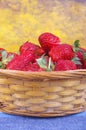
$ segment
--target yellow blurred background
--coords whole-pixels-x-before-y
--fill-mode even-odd
[[[81,45],[84,46],[86,46],[85,40],[86,42],[86,35],[85,37],[86,31],[86,0],[12,0],[0,0],[0,47],[2,47],[8,50],[9,51],[17,51],[20,45],[27,41],[27,40],[32,42],[33,43],[38,44],[38,37],[41,33],[46,32],[50,32],[55,34],[60,37],[62,42],[64,43],[68,43],[72,44],[76,39],[79,39],[81,41]]]

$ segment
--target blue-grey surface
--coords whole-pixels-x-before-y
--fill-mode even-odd
[[[63,117],[59,117],[47,118],[42,118],[30,117],[18,116],[10,115],[2,113],[0,113],[0,130],[86,130],[86,112],[82,112],[82,113],[72,115]]]

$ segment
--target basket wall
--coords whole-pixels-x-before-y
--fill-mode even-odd
[[[51,76],[47,74],[45,77],[42,75],[37,75],[39,78],[34,79],[36,75],[30,73],[25,75],[25,72],[23,75],[23,72],[18,75],[18,73],[16,74],[15,72],[14,74],[10,73],[10,76],[8,73],[11,71],[7,71],[6,75],[4,70],[4,75],[2,71],[2,73],[0,76],[0,110],[4,112],[9,113],[22,115],[43,116],[41,117],[50,116],[60,116],[75,113],[83,111],[86,109],[86,77],[84,76],[80,77],[76,76],[67,77],[67,73],[64,79],[64,74],[60,76],[58,75],[60,78],[56,77],[56,75]],[[15,77],[12,75],[16,75]]]

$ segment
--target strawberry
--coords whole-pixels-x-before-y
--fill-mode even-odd
[[[12,60],[8,63],[6,67],[7,69],[16,70],[21,70],[27,65],[31,62],[34,62],[35,60],[35,56],[34,58],[33,52],[28,53],[27,51],[26,53],[19,55],[13,58],[13,60]]]
[[[83,64],[84,67],[82,68],[86,69],[86,61],[84,61],[84,66]]]
[[[32,43],[27,41],[28,42],[26,42],[22,45],[21,45],[19,49],[20,53],[21,54],[26,52],[27,51],[33,51],[37,49],[38,48],[40,47]]]
[[[62,71],[73,70],[77,69],[77,67],[75,63],[69,60],[58,60],[58,62],[56,62],[55,69],[55,71]]]
[[[85,52],[86,52],[86,49],[84,48],[82,48],[80,47],[81,50]]]
[[[81,64],[76,64],[78,70],[79,69],[83,69],[83,64],[79,65]]]
[[[80,43],[79,42],[81,41],[77,40],[74,42],[73,49],[74,51],[76,56],[79,58],[81,63],[84,63],[84,61],[86,58],[86,49],[80,47]]]
[[[10,62],[14,57],[18,55],[18,54],[12,52],[8,52],[5,50],[4,49],[1,53],[2,57],[0,63],[0,68],[5,69],[7,64],[9,63],[7,62]]]
[[[42,55],[44,53],[43,49],[39,46],[27,41],[28,42],[25,42],[22,46],[21,45],[19,50],[20,54],[26,53],[24,52],[28,51],[34,51],[32,52],[39,54],[37,55]]]
[[[75,55],[75,56],[71,61],[75,63],[77,67],[77,69],[83,69],[83,64],[79,58],[79,57]]]
[[[0,51],[6,50],[4,48],[0,48]]]
[[[22,70],[25,71],[44,71],[44,69],[40,68],[40,67],[36,62],[32,64],[33,63],[31,63],[25,66]]]
[[[38,39],[40,44],[45,52],[48,53],[51,49],[53,46],[58,46],[56,45],[60,44],[61,41],[60,41],[59,37],[58,37],[51,33],[46,32],[42,34],[41,34]]]
[[[45,53],[43,49],[39,46],[27,41],[28,42],[26,42],[20,47],[19,52],[20,50],[20,55],[23,54],[27,52],[29,53],[33,53],[35,57],[35,59],[39,58],[41,55]]]
[[[67,44],[61,44],[57,46],[52,48],[50,52],[49,53],[50,58],[51,57],[54,62],[57,62],[59,59],[70,60],[74,57],[75,54],[74,53],[71,45]]]
[[[84,56],[82,52],[80,51],[79,51],[75,53],[78,58],[79,58],[82,64],[84,61]]]
[[[41,56],[45,53],[43,49],[40,47],[39,48],[35,50],[35,56],[37,57]]]

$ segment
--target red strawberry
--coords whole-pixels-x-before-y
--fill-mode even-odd
[[[77,67],[77,69],[83,69],[83,64],[80,59],[76,54],[75,56],[71,61],[75,63]],[[78,52],[78,54],[79,54],[79,53]]]
[[[73,70],[77,69],[77,67],[75,63],[69,60],[58,60],[58,61],[55,66],[55,71],[60,71]]]
[[[39,58],[41,55],[45,53],[43,49],[39,46],[29,42],[26,42],[20,47],[19,52],[20,50],[20,55],[24,53],[26,53],[26,51],[29,53],[33,52],[35,57],[35,59]]]
[[[80,47],[80,43],[79,42],[81,41],[77,40],[74,42],[73,49],[76,55],[79,59],[82,64],[86,58],[86,49]]]
[[[2,57],[0,63],[0,68],[5,69],[7,64],[9,63],[7,62],[10,62],[14,57],[18,56],[18,54],[10,52],[8,52],[5,50],[4,49],[1,53]]]
[[[28,42],[26,42],[22,45],[21,45],[19,50],[20,52],[20,54],[25,53],[27,51],[33,51],[37,49],[38,48],[40,47],[32,43],[27,41]]]
[[[86,69],[86,61],[84,61],[84,66],[83,64],[84,67],[82,68]]]
[[[44,52],[41,47],[32,43],[27,41],[28,42],[26,42],[21,46],[20,47],[19,52],[20,50],[20,54],[22,54],[26,52],[27,51],[34,51],[35,54],[37,50],[37,54],[40,55],[42,55]]]
[[[34,62],[35,60],[35,58],[32,51],[31,53],[26,52],[26,53],[20,55],[13,58],[13,60],[12,60],[8,63],[6,67],[7,69],[16,70],[21,70],[27,65],[31,62]]]
[[[45,53],[43,49],[40,47],[39,48],[35,50],[35,56],[38,57],[44,54]]]
[[[43,71],[45,69],[40,68],[40,66],[36,63],[31,64],[33,63],[31,63],[29,64],[23,68],[23,71]]]
[[[79,48],[83,51],[86,52],[86,49],[84,48]]]
[[[6,50],[4,48],[0,48],[0,51]]]
[[[82,52],[80,51],[79,51],[75,53],[78,58],[79,58],[82,64],[84,61],[84,56]]]
[[[86,50],[83,48],[78,47],[81,45],[79,43],[77,43],[77,41],[75,41],[73,49],[76,55],[80,60],[81,63],[83,63],[86,57]],[[79,41],[78,42],[79,42]]]
[[[74,56],[75,55],[73,51],[72,46],[67,44],[61,44],[57,46],[52,48],[50,52],[49,53],[50,58],[51,57],[54,62],[58,61],[60,59],[71,60]]]
[[[76,53],[77,57],[80,59],[81,63],[85,63],[84,62],[86,59],[86,50],[83,48],[79,48],[81,49],[77,52]]]
[[[42,34],[41,34],[38,39],[40,44],[45,52],[49,52],[53,46],[58,46],[56,45],[60,44],[60,39],[58,37],[51,33],[46,32]]]
[[[83,63],[82,65],[78,64],[76,64],[78,70],[79,69],[83,69]]]

